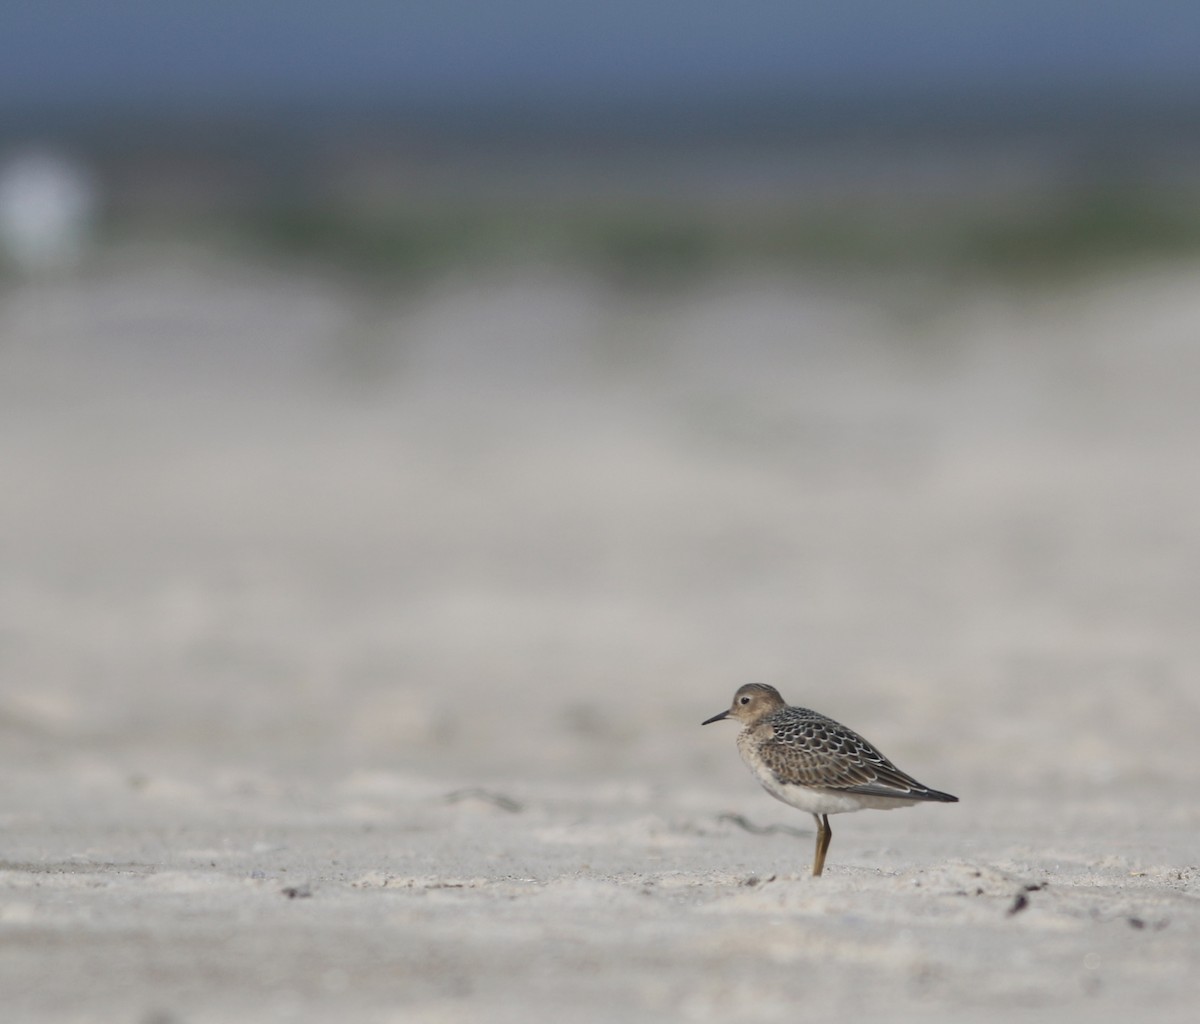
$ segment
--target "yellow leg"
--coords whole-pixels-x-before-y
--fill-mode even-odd
[[[814,877],[822,874],[826,857],[832,834],[827,815],[814,815],[813,816],[817,823],[818,829],[816,839],[816,847],[812,873]]]

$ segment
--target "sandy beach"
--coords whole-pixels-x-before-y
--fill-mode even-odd
[[[1043,288],[942,290],[747,273],[659,292],[617,288],[559,267],[480,272],[394,292],[171,250],[110,256],[77,277],[0,285],[0,1001],[5,1024],[568,1021],[1192,1021],[1200,992],[1200,470],[1200,293],[1195,265],[1151,267]],[[856,728],[923,783],[958,794],[960,804],[837,816],[825,876],[811,878],[812,820],[765,795],[737,758],[732,723],[699,727],[750,680]]]

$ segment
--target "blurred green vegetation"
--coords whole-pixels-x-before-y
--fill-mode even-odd
[[[1026,276],[1032,273],[1086,271],[1127,261],[1184,256],[1200,252],[1200,199],[1169,198],[1145,191],[1105,188],[1070,194],[1051,206],[1020,216],[982,219],[962,226],[957,240],[959,255],[964,262],[1004,275]]]
[[[422,279],[462,268],[539,263],[574,265],[629,285],[685,283],[720,271],[754,268],[843,273],[923,270],[949,279],[996,278],[1017,282],[1061,279],[1140,262],[1200,255],[1200,194],[1108,186],[992,201],[972,200],[909,202],[876,198],[860,203],[722,203],[711,201],[447,201],[346,208],[331,203],[291,202],[173,228],[189,235],[215,234],[265,258],[313,262],[355,275]]]

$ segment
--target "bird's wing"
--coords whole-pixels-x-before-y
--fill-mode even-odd
[[[831,720],[799,719],[773,724],[773,735],[761,739],[757,749],[764,763],[782,783],[866,795],[918,799],[931,791],[897,768],[864,738]]]

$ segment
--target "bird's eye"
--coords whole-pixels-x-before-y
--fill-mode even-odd
[[[740,705],[746,705],[750,703],[750,698],[747,696],[742,696],[739,700]]]

